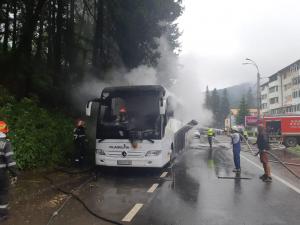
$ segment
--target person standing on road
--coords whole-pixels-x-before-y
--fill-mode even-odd
[[[0,121],[0,222],[6,220],[8,215],[8,195],[9,181],[9,177],[7,171],[9,171],[12,177],[11,182],[13,184],[15,184],[17,180],[17,174],[16,163],[13,158],[14,154],[12,148],[11,142],[7,138],[7,134],[9,130],[7,125],[4,121]]]
[[[212,147],[213,136],[214,138],[215,136],[215,134],[213,129],[211,128],[209,128],[207,132],[208,140],[210,147],[211,149]]]
[[[231,130],[232,134],[231,135],[231,141],[233,148],[233,156],[235,168],[233,171],[234,172],[239,173],[241,172],[240,161],[241,142],[241,138],[237,128],[233,127]]]
[[[77,122],[76,127],[73,132],[74,140],[75,156],[75,160],[74,160],[76,164],[81,166],[82,165],[86,155],[86,142],[87,142],[85,130],[85,123],[84,121],[79,119]]]
[[[260,160],[263,166],[264,170],[264,174],[260,176],[260,180],[261,179],[265,182],[272,182],[271,171],[269,162],[268,155],[267,151],[270,149],[268,136],[263,126],[258,126],[258,134],[256,143],[259,150],[257,154],[256,155],[260,154]]]
[[[246,129],[243,131],[243,136],[246,142],[247,140],[248,142],[248,133]]]

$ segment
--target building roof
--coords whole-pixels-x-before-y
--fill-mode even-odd
[[[289,70],[289,67],[295,64],[300,64],[300,59],[292,63],[280,70],[273,74],[274,75],[269,76],[269,78],[273,77],[274,76],[278,76],[279,73],[282,73],[286,71],[287,70]]]
[[[260,87],[267,86],[269,83],[269,81],[265,82],[259,86],[262,86]]]

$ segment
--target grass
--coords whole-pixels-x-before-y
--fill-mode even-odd
[[[289,151],[293,153],[299,154],[300,156],[300,147],[298,144],[296,147],[292,147],[288,148],[288,152]]]

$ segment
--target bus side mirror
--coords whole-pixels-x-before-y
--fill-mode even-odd
[[[175,111],[171,110],[167,112],[167,116],[170,117],[174,117],[174,112]]]
[[[91,101],[89,101],[86,105],[86,116],[91,116],[91,111],[93,102]]]

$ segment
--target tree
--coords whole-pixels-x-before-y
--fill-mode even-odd
[[[219,118],[220,112],[220,100],[219,95],[215,87],[213,91],[212,90],[211,100],[210,98],[211,105],[211,109],[213,113],[213,115],[214,123],[213,121],[214,126],[218,126],[220,123],[220,116]]]
[[[248,106],[252,108],[252,107],[256,106],[253,104],[255,104],[254,97],[252,92],[252,88],[250,87],[248,90],[247,94],[247,98],[246,102]]]
[[[237,121],[237,124],[242,125],[244,125],[245,121],[245,116],[249,115],[249,109],[247,103],[245,99],[245,96],[243,96],[240,102],[239,110],[236,121]]]
[[[181,34],[175,21],[183,13],[182,0],[51,0],[1,0],[0,5],[0,59],[1,77],[0,84],[3,84],[20,97],[27,96],[34,94],[42,98],[46,105],[50,101],[56,104],[65,103],[69,99],[63,97],[69,93],[69,87],[81,82],[86,74],[102,79],[106,78],[104,72],[112,69],[121,67],[127,70],[143,65],[157,67],[161,53],[158,48],[161,37],[166,39],[171,52],[177,53],[180,46],[178,39]],[[174,75],[164,74],[167,81],[172,79]]]
[[[211,109],[210,94],[210,92],[208,86],[206,86],[205,98],[205,102],[204,105],[207,109]]]
[[[223,94],[221,99],[220,108],[220,119],[222,123],[223,123],[225,119],[228,115],[230,111],[230,104],[228,98],[227,90],[226,87],[223,91]]]

